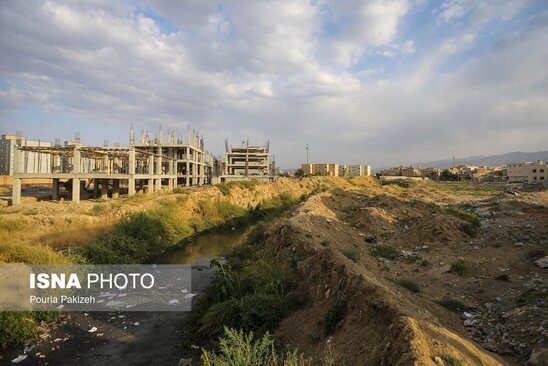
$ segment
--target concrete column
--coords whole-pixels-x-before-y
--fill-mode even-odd
[[[52,181],[52,200],[56,201],[59,200],[59,178],[53,178]]]
[[[115,199],[119,198],[120,184],[120,180],[118,179],[113,179],[113,185],[112,194],[112,198]]]
[[[168,178],[168,190],[172,191],[173,189],[173,180],[172,178]]]
[[[17,178],[13,178],[12,197],[12,205],[17,205],[21,203],[21,179]]]
[[[135,174],[136,166],[136,157],[135,150],[133,147],[129,152],[129,170],[128,174],[132,175]]]
[[[80,179],[73,178],[72,181],[72,191],[71,198],[73,202],[79,203],[80,201]]]
[[[73,160],[73,174],[77,174],[81,173],[81,169],[80,162],[81,155],[80,151],[78,147],[75,147],[74,149]]]
[[[157,178],[156,180],[155,178],[155,191],[161,191],[162,187],[162,185],[161,178]]]
[[[133,178],[129,178],[128,181],[128,196],[134,196],[136,192],[135,181],[135,179]]]
[[[186,179],[185,186],[190,186],[190,164],[188,160],[187,159],[186,166]]]
[[[152,194],[154,191],[154,179],[148,179],[148,183],[147,192],[148,194]]]
[[[103,172],[105,173],[109,173],[109,159],[108,155],[105,154],[103,158]]]
[[[148,159],[148,174],[150,175],[154,175],[154,155],[150,155]]]
[[[101,199],[107,199],[108,197],[108,179],[101,179]]]

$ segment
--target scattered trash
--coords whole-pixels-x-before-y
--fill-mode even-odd
[[[548,267],[548,257],[546,256],[538,259],[533,262],[539,267],[544,269]]]
[[[54,342],[56,343],[62,341],[62,338],[58,338],[54,339]]]
[[[28,356],[24,354],[25,355],[21,355],[11,361],[11,363],[19,363],[27,358]]]
[[[472,317],[472,314],[468,312],[465,312],[463,313],[464,317],[468,318]]]
[[[179,300],[175,299],[171,299],[173,300],[169,300],[168,304],[172,305],[179,304]]]
[[[88,333],[93,333],[97,331],[98,330],[97,327],[92,327],[89,331],[88,329]]]
[[[137,326],[141,325],[140,324],[140,322],[136,322],[132,325]]]

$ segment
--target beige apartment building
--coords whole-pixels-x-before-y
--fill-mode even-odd
[[[367,176],[371,176],[371,166],[367,165],[344,165],[343,168],[343,173],[345,177]]]
[[[0,143],[0,175],[9,176],[13,176],[14,158],[14,151],[15,147],[51,147],[52,143],[44,141],[28,139],[20,135],[11,135],[5,134],[1,136]],[[32,152],[25,155],[24,161],[21,162],[29,172],[36,173],[45,172],[53,162],[50,156],[43,156],[40,154]]]
[[[527,179],[528,184],[542,184],[546,186],[548,185],[548,164],[542,161],[536,161],[536,162],[528,164],[526,167]]]
[[[310,175],[331,176],[339,176],[340,169],[339,168],[339,164],[327,164],[321,163],[319,164],[302,164],[302,169],[305,175]]]
[[[527,162],[515,162],[511,163],[507,163],[506,171],[507,177],[509,182],[523,182],[527,181],[527,166],[531,163]]]

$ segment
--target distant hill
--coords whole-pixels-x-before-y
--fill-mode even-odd
[[[475,156],[463,158],[455,158],[455,164],[457,165],[462,164],[480,166],[504,166],[509,162],[535,161],[537,160],[548,161],[548,151],[528,152],[522,152],[518,151],[499,155],[481,156]],[[414,166],[444,168],[448,168],[453,166],[453,159],[442,160],[427,162],[415,163]]]

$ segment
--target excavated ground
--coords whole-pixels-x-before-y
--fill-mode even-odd
[[[546,271],[535,264],[534,260],[545,256],[548,243],[548,195],[546,191],[525,193],[507,192],[501,186],[489,194],[472,185],[465,186],[466,194],[432,183],[423,183],[404,188],[394,185],[380,186],[372,181],[354,181],[354,187],[336,188],[313,197],[298,206],[289,217],[278,224],[269,235],[268,243],[279,250],[281,257],[297,258],[300,288],[306,289],[308,297],[307,305],[283,321],[277,332],[283,342],[297,347],[307,355],[317,358],[326,347],[324,330],[327,312],[340,300],[345,302],[346,310],[332,337],[327,339],[346,365],[460,365],[459,360],[468,365],[524,365],[532,353],[545,352],[548,338],[547,323]],[[452,213],[451,208],[463,208],[482,217],[477,235],[470,236],[461,227],[468,221]],[[372,249],[380,245],[388,245],[399,249],[399,258],[391,259],[372,256]],[[445,298],[457,300],[470,307],[467,313],[450,311],[435,302]],[[453,273],[450,265],[459,259],[464,259],[469,266],[465,275]],[[410,280],[421,288],[416,294],[397,284],[400,279]],[[545,365],[540,361],[532,360],[529,365]]]

